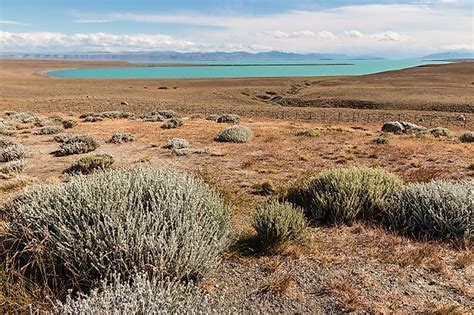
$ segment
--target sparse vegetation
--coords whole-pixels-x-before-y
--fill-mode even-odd
[[[166,119],[177,118],[181,118],[179,114],[176,111],[172,110],[160,110],[156,113],[162,116]]]
[[[38,128],[35,133],[35,134],[40,135],[46,135],[57,134],[63,131],[64,130],[63,127],[55,125],[51,125],[53,126],[47,126]]]
[[[178,279],[200,279],[216,266],[219,254],[228,243],[229,229],[228,211],[219,195],[209,189],[203,181],[187,174],[168,169],[157,169],[142,167],[134,169],[124,169],[99,173],[95,175],[74,177],[69,182],[56,185],[39,185],[25,191],[4,206],[14,219],[7,227],[7,232],[0,235],[6,271],[19,271],[32,282],[44,284],[58,294],[64,293],[69,289],[86,289],[95,287],[99,281],[109,279],[113,273],[120,274],[125,281],[138,272],[145,272],[159,279],[174,277]],[[41,240],[41,246],[37,246],[37,240]]]
[[[313,137],[318,137],[320,134],[320,132],[314,129],[301,129],[296,131],[296,136]]]
[[[389,214],[389,223],[392,228],[413,236],[443,239],[461,239],[472,241],[474,234],[474,180],[457,182],[435,181],[427,183],[415,184],[410,184],[404,188],[397,194],[396,201]]]
[[[114,119],[132,119],[134,116],[134,114],[129,112],[115,111],[106,111],[108,112],[103,112],[98,115],[103,118]]]
[[[85,117],[83,121],[86,122],[96,122],[103,121],[104,119],[103,117],[96,115],[92,116],[89,116]]]
[[[109,141],[109,142],[114,144],[118,144],[126,142],[130,142],[134,141],[134,137],[133,134],[125,132],[119,131],[114,133]]]
[[[166,144],[163,146],[164,148],[177,150],[178,149],[187,149],[189,146],[189,144],[187,140],[180,138],[175,138],[168,140]]]
[[[435,137],[450,137],[451,135],[451,133],[449,129],[441,127],[435,127],[437,128],[430,129],[429,132]]]
[[[230,123],[235,124],[240,122],[240,116],[235,114],[224,114],[219,116],[218,116],[216,120],[219,123]]]
[[[114,159],[112,155],[105,153],[95,153],[84,156],[80,158],[69,167],[66,171],[66,173],[73,174],[89,174],[94,172],[98,170],[103,170],[107,169],[114,163]]]
[[[65,119],[62,123],[64,129],[69,129],[73,128],[78,125],[77,121],[70,119],[66,120]]]
[[[86,153],[93,151],[101,145],[94,138],[88,135],[72,135],[74,136],[69,136],[61,138],[59,142],[59,149],[55,153],[56,155],[61,156]]]
[[[375,138],[371,141],[375,144],[381,145],[385,145],[389,143],[389,139],[383,136],[379,136]]]
[[[183,121],[181,118],[177,117],[173,118],[171,118],[166,120],[161,126],[161,128],[166,129],[173,129],[181,127],[183,125]]]
[[[218,121],[217,120],[220,116],[221,115],[212,114],[210,116],[209,114],[206,118],[206,120],[214,121]]]
[[[24,159],[26,156],[26,149],[23,145],[19,144],[7,139],[0,139],[0,162],[9,162],[11,161]]]
[[[459,140],[463,143],[470,143],[474,142],[474,132],[468,132],[464,133],[459,136]]]
[[[301,239],[304,234],[307,225],[302,208],[296,208],[289,202],[280,203],[276,201],[271,201],[258,206],[256,212],[252,218],[252,225],[257,232],[258,237],[265,246],[270,247],[279,246],[286,242]]]
[[[402,184],[401,180],[394,175],[383,170],[367,168],[342,168],[328,171],[313,179],[309,179],[288,190],[286,197],[289,201],[305,208],[312,218],[326,224],[350,223],[359,220],[376,221],[380,221],[384,219],[385,213],[390,205],[390,198],[401,188]]]
[[[17,159],[4,163],[0,163],[0,174],[7,175],[7,174],[16,173],[21,173],[23,170],[26,164],[24,160],[22,159]]]
[[[161,122],[165,120],[165,119],[162,115],[156,114],[150,114],[152,113],[140,116],[144,122]]]
[[[221,132],[215,139],[216,141],[223,142],[245,143],[250,142],[253,138],[253,133],[248,127],[239,125],[234,125],[229,127],[228,127],[221,131]]]

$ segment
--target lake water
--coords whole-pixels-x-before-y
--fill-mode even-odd
[[[362,75],[394,70],[398,70],[426,64],[440,64],[445,62],[436,61],[416,60],[331,60],[324,61],[319,60],[312,62],[307,61],[301,62],[268,62],[232,63],[228,62],[224,63],[207,63],[203,65],[195,64],[191,66],[148,66],[117,68],[102,68],[70,69],[49,71],[47,74],[52,77],[63,78],[95,78],[119,79],[156,78],[235,78],[258,77],[283,77],[316,76]]]

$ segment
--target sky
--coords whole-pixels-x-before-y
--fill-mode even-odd
[[[185,52],[208,51],[241,51],[256,52],[273,50],[303,53],[341,53],[353,55],[371,55],[406,58],[447,51],[461,50],[474,51],[474,21],[472,0],[424,0],[406,1],[294,0],[134,0],[0,0],[0,51],[36,52],[149,51],[178,51]]]

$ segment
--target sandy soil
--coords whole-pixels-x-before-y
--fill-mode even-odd
[[[104,63],[25,62],[1,61],[0,66],[0,110],[30,111],[45,116],[56,115],[77,120],[79,125],[60,134],[91,134],[102,144],[96,152],[107,152],[115,157],[114,168],[145,163],[157,166],[168,165],[200,175],[232,203],[233,221],[243,240],[253,233],[248,220],[257,203],[275,195],[290,182],[309,173],[316,173],[338,166],[364,165],[384,168],[397,174],[406,181],[427,181],[434,178],[467,179],[474,177],[474,146],[460,143],[456,136],[473,125],[453,124],[461,111],[469,120],[472,116],[473,103],[472,66],[468,64],[426,67],[356,78],[244,79],[216,80],[68,80],[46,78],[35,74],[46,69],[71,67],[102,66]],[[218,293],[224,288],[232,301],[240,310],[249,310],[250,305],[269,312],[411,312],[468,313],[474,311],[474,292],[472,286],[474,271],[472,248],[460,249],[446,243],[414,241],[371,226],[357,224],[332,228],[310,227],[308,243],[293,245],[278,255],[261,255],[252,251],[252,246],[242,241],[225,253],[222,265],[201,285],[206,291]],[[30,151],[23,174],[0,180],[0,200],[4,200],[23,187],[40,182],[58,183],[69,179],[63,172],[80,156],[57,157],[51,154],[58,146],[53,135],[34,135],[36,127],[31,124],[21,124],[13,132],[11,139],[25,145]],[[388,144],[378,145],[371,141],[379,135],[380,121],[366,121],[363,116],[354,116],[353,112],[391,115],[425,115],[423,123],[438,123],[425,117],[453,118],[450,127],[454,136],[450,138],[436,138],[429,136],[390,135]],[[162,130],[160,124],[125,119],[88,123],[79,120],[78,113],[86,111],[126,110],[138,113],[149,111],[156,108],[173,108],[181,110],[185,117],[183,128]],[[256,133],[253,141],[246,144],[217,143],[212,139],[225,125],[199,118],[190,118],[192,113],[210,114],[236,110],[244,114],[242,122]],[[373,102],[389,107],[382,109],[292,108],[275,104],[279,99],[262,99],[262,95],[294,98],[303,101],[322,97]],[[161,146],[172,137],[186,138],[190,143],[190,155],[177,156]],[[111,145],[108,141],[115,131],[132,132],[135,136],[135,142]],[[318,129],[319,137],[303,137],[294,135],[301,128]],[[272,182],[276,190],[269,196],[261,195],[260,187],[263,182]],[[3,300],[0,293],[0,307],[11,310],[13,298]],[[425,104],[437,104],[442,111],[426,111]],[[28,298],[22,295],[20,309],[27,310]],[[315,119],[302,119],[302,113],[314,113]],[[338,122],[338,113],[347,114],[348,120]],[[449,112],[458,105],[464,109],[459,112]],[[317,119],[323,112],[327,119],[323,122]],[[399,109],[410,103],[410,111]],[[130,105],[120,105],[124,100]],[[271,114],[278,113],[278,120]]]

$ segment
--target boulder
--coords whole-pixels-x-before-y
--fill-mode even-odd
[[[384,132],[395,133],[401,133],[405,132],[405,128],[400,122],[396,121],[394,122],[389,122],[385,123],[382,127],[382,131]]]

